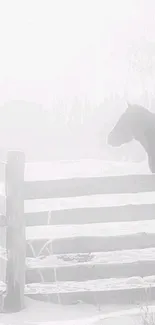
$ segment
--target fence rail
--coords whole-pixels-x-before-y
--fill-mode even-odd
[[[114,222],[123,222],[149,220],[153,220],[155,217],[155,204],[144,204],[140,205],[132,204],[127,204],[125,205],[105,207],[94,207],[78,208],[74,208],[58,210],[54,210],[50,212],[49,211],[33,212],[25,212],[25,218],[26,226],[45,225],[45,223],[49,225],[57,225],[78,224],[107,223]]]
[[[26,200],[37,199],[60,198],[61,197],[71,197],[91,195],[102,194],[112,194],[131,193],[146,192],[155,191],[155,175],[128,175],[126,176],[118,176],[104,177],[82,178],[78,178],[58,180],[42,181],[33,181],[25,182],[24,191],[24,197]]]
[[[24,200],[34,200],[56,198],[66,198],[110,194],[155,192],[155,175],[134,175],[103,177],[76,178],[41,181],[24,181],[25,156],[20,152],[9,152],[6,165],[5,188],[5,195],[0,195],[0,226],[6,226],[6,247],[8,254],[6,274],[6,291],[3,295],[1,306],[1,311],[18,311],[24,308],[24,294],[28,295],[37,299],[44,299],[47,295],[53,302],[69,303],[79,299],[88,302],[99,303],[134,302],[145,298],[146,290],[150,288],[151,299],[155,298],[155,222],[154,218],[155,210],[155,204],[128,204],[117,206],[109,206],[74,208],[59,209],[54,211],[24,212]],[[144,278],[140,280],[134,280],[134,276]]]

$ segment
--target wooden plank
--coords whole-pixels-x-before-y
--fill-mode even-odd
[[[27,240],[37,240],[46,239],[47,241],[51,241],[58,240],[63,238],[92,237],[107,237],[124,236],[143,233],[147,236],[147,235],[151,234],[155,235],[155,220],[151,220],[149,221],[134,221],[128,222],[98,223],[92,224],[72,225],[74,224],[66,225],[62,225],[61,227],[58,225],[51,225],[28,227],[26,229],[26,236]]]
[[[81,208],[58,210],[54,210],[49,213],[48,211],[36,212],[31,212],[25,213],[25,218],[26,226],[45,225],[50,224],[48,225],[73,224],[86,224],[110,222],[119,222],[124,221],[122,222],[134,221],[147,220],[151,220],[155,219],[155,204],[150,204],[134,205],[130,204],[130,205],[117,206],[109,207],[101,207]]]
[[[55,282],[55,273],[56,275],[57,281],[86,281],[91,280],[102,279],[112,277],[118,277],[141,276],[149,276],[155,274],[155,261],[136,261],[138,262],[119,264],[120,263],[102,264],[77,264],[69,266],[65,266],[47,267],[47,266],[39,268],[39,266],[35,268],[29,268],[26,272],[26,283]]]
[[[148,301],[155,300],[155,287],[154,278],[150,279],[150,282],[148,277],[143,279],[132,277],[134,278],[113,279],[97,280],[93,281],[81,282],[81,283],[73,281],[60,283],[59,281],[56,286],[55,283],[47,284],[40,283],[36,284],[30,284],[25,286],[25,294],[31,298],[32,298],[44,301],[50,301],[55,303],[68,304],[78,303],[79,301],[83,301],[83,302],[97,305],[102,304],[106,305],[111,304],[128,304],[137,304]],[[0,290],[2,293],[5,289],[5,284],[0,282]],[[57,298],[59,293],[59,299]]]
[[[42,211],[40,212],[28,212],[24,213],[25,221],[26,226],[29,227],[27,226],[32,226],[47,225],[48,223],[48,211]]]
[[[42,300],[48,299],[48,300],[56,303],[60,302],[63,304],[71,304],[76,303],[79,301],[83,301],[83,302],[97,305],[100,304],[135,304],[148,301],[148,299],[153,300],[155,299],[155,279],[150,279],[150,281],[148,276],[147,278],[140,279],[142,278],[128,278],[118,279],[112,278],[101,280],[101,279],[92,281],[82,282],[68,281],[70,282],[57,282],[57,284],[53,283],[49,284],[45,283],[30,284],[25,286],[25,294],[32,298]],[[59,299],[57,298],[59,293]]]
[[[96,253],[75,254],[53,255],[45,256],[39,259],[35,258],[27,259],[26,283],[53,282],[55,281],[55,273],[56,271],[57,281],[84,281],[108,278],[127,277],[139,276],[141,277],[153,275],[155,274],[155,248],[151,248],[149,249],[139,249],[135,250],[107,252]]]
[[[155,234],[135,234],[126,236],[104,237],[95,236],[85,237],[74,237],[59,239],[49,242],[45,239],[36,239],[27,241],[27,256],[32,257],[42,255],[48,256],[50,254],[82,253],[101,252],[113,251],[118,250],[127,249],[137,249],[135,248],[141,249],[155,247]]]
[[[48,251],[56,254],[73,253],[86,253],[117,250],[154,247],[155,243],[155,220],[147,221],[148,222],[143,221],[120,223],[110,223],[83,225],[54,226],[43,226],[27,227],[26,231],[27,245],[27,256],[38,256],[38,254],[49,255]]]
[[[25,200],[37,199],[66,197],[85,196],[87,195],[104,194],[133,193],[144,192],[148,192],[155,191],[155,175],[133,175],[119,176],[103,177],[83,178],[63,179],[59,180],[41,181],[25,181],[24,196]]]
[[[138,287],[133,289],[127,288],[125,290],[103,291],[86,291],[78,292],[56,293],[52,293],[52,292],[47,294],[46,291],[41,293],[33,292],[33,289],[28,291],[28,290],[25,291],[25,295],[32,299],[49,302],[56,304],[56,303],[64,305],[70,305],[77,304],[81,302],[92,305],[96,305],[98,309],[100,305],[113,305],[111,304],[118,305],[136,305],[145,304],[148,298],[147,292],[147,288]],[[148,288],[149,292],[149,300],[150,302],[155,300],[155,286]]]
[[[24,306],[24,298],[25,276],[25,254],[26,248],[25,231],[24,208],[23,190],[24,178],[25,155],[21,152],[9,152],[8,157],[6,169],[6,193],[7,197],[6,202],[6,212],[8,225],[7,229],[6,246],[8,254],[8,258],[6,274],[6,280],[7,288],[5,297],[4,297],[2,309],[7,312],[13,312],[20,311]]]

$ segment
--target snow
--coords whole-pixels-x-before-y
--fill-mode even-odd
[[[78,266],[83,265],[89,265],[90,267],[94,265],[101,264],[113,264],[120,263],[118,264],[129,263],[133,263],[139,261],[154,261],[155,257],[155,248],[145,248],[147,249],[142,249],[124,250],[120,251],[102,252],[75,254],[62,254],[56,255],[42,256],[34,258],[27,258],[27,267],[30,268],[38,268],[51,267],[70,266],[77,265],[78,263]],[[81,256],[82,258],[82,263],[81,260]]]
[[[83,291],[95,292],[115,290],[121,290],[137,288],[142,288],[146,289],[150,287],[155,287],[155,276],[151,276],[143,277],[143,278],[136,276],[138,277],[124,278],[117,278],[103,279],[78,282],[76,281],[59,281],[52,283],[37,283],[27,284],[25,289],[25,293],[29,294],[29,292],[32,294],[41,293],[39,294],[57,293],[62,292],[60,293],[77,292],[85,292]]]
[[[100,309],[95,306],[93,306],[82,304],[71,306],[60,306],[43,302],[35,301],[29,298],[26,298],[26,309],[18,313],[14,314],[0,314],[0,325],[117,325],[115,324],[124,325],[133,325],[137,324],[141,325],[141,321],[142,313],[139,307],[129,306],[124,307],[122,306],[106,306],[107,307],[101,306]],[[155,306],[149,306],[150,313],[155,312]]]
[[[34,163],[30,163],[26,164],[25,173],[25,181],[36,180],[42,180],[57,179],[77,177],[98,177],[111,175],[142,174],[150,174],[147,161],[141,163],[123,162],[116,162],[101,160],[83,160],[85,159],[77,161],[59,161]]]
[[[155,234],[155,220],[151,220],[149,221],[144,221],[124,222],[102,223],[97,224],[71,225],[63,225],[41,226],[33,226],[27,227],[26,232],[26,237],[29,241],[41,239],[53,240],[63,238],[72,238],[84,236],[85,237],[94,237],[98,236],[105,237],[124,236],[142,233],[149,234]]]

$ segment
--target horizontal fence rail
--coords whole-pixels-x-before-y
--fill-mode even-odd
[[[49,225],[55,225],[62,224],[60,225],[73,224],[86,224],[99,223],[122,222],[134,221],[147,220],[153,220],[155,217],[155,204],[143,204],[139,205],[133,204],[127,204],[122,206],[98,207],[76,208],[57,210],[50,211],[32,212],[25,212],[25,218],[26,226],[45,225],[45,223]]]
[[[42,199],[54,198],[69,197],[81,196],[101,194],[114,194],[129,193],[148,192],[155,191],[155,175],[129,175],[125,176],[117,176],[85,178],[79,178],[67,179],[44,181],[26,181],[24,187],[24,196],[25,200]]]
[[[86,196],[113,194],[132,194],[150,192],[155,192],[155,175],[134,175],[99,177],[80,177],[64,179],[40,181],[24,181],[25,158],[23,153],[12,152],[8,154],[8,159],[6,167],[6,197],[0,198],[0,223],[5,225],[5,219],[7,223],[7,242],[8,258],[6,276],[6,295],[3,304],[6,310],[21,310],[24,306],[24,294],[43,301],[47,298],[53,302],[68,304],[82,300],[88,303],[137,303],[146,299],[146,292],[150,294],[151,299],[155,299],[155,203],[149,204],[144,202],[132,204],[132,203],[108,206],[88,206],[60,209],[49,211],[43,208],[43,211],[24,211],[24,201],[29,200],[72,198]],[[16,296],[17,304],[12,306],[10,302]]]
[[[27,261],[28,268],[26,273],[28,286],[30,292],[28,295],[33,296],[37,299],[43,299],[43,289],[53,302],[71,303],[75,300],[81,299],[88,303],[116,303],[117,300],[120,303],[138,302],[146,299],[146,288],[150,288],[149,277],[153,277],[155,273],[155,259],[153,258],[155,246],[155,237],[154,228],[153,224],[149,229],[142,225],[141,222],[154,220],[155,204],[126,204],[118,206],[90,207],[61,209],[57,210],[37,212],[29,212],[25,213],[27,227],[27,257],[31,259],[32,264]],[[127,175],[125,176],[97,177],[64,179],[45,181],[25,182],[24,197],[29,200],[36,199],[61,198],[76,197],[102,194],[119,194],[155,192],[155,175]],[[100,231],[103,223],[112,225],[116,222],[120,223],[122,222],[129,223],[127,232],[120,234],[115,231],[115,235],[105,234],[103,225],[103,233],[99,235],[95,235],[95,230],[93,227],[93,234],[89,234],[89,228],[92,223],[96,224],[100,224]],[[56,229],[53,225],[64,225],[66,231],[66,225],[74,225],[73,235],[70,229],[65,237],[63,228],[60,229],[62,233],[56,239]],[[87,230],[81,235],[82,227],[78,234],[76,225],[85,225]],[[146,283],[135,282],[134,277],[142,278],[146,278]],[[155,288],[153,283],[150,290],[151,300],[155,295]],[[30,237],[33,232],[29,232],[28,228],[35,225],[35,236]],[[133,231],[136,221],[140,221],[137,231]],[[110,260],[105,262],[106,254],[110,254]],[[55,292],[55,287],[51,282],[58,283],[58,288]],[[96,261],[98,254],[101,254],[100,258],[100,262]],[[114,256],[116,259],[116,252],[118,257],[117,262],[113,262]],[[128,259],[123,257],[124,249]],[[123,283],[126,276],[129,283]],[[105,282],[101,283],[104,279],[109,281],[109,285]],[[45,223],[49,228],[44,228]],[[89,287],[86,288],[85,280]],[[106,288],[111,284],[111,289]],[[133,260],[135,255],[136,253],[137,258]],[[42,226],[40,231],[38,225]],[[41,231],[44,235],[40,237]],[[147,249],[147,256],[144,256]],[[46,278],[46,285],[43,284]],[[134,223],[130,227],[130,222]],[[51,230],[50,235],[50,225],[52,225]]]
[[[42,275],[46,278],[47,282],[55,282],[55,268],[57,271],[57,281],[83,281],[100,279],[105,278],[129,277],[138,276],[142,277],[147,276],[151,276],[155,270],[155,248],[148,248],[146,249],[124,250],[118,251],[104,252],[100,252],[80,254],[76,253],[72,254],[67,253],[66,259],[64,255],[47,256],[45,260],[47,268],[43,267],[42,259],[38,259],[36,264],[34,265],[32,259],[27,259],[27,283],[31,282],[36,283],[40,282],[41,278],[38,270],[42,268]],[[72,273],[69,271],[72,266]],[[77,263],[73,262],[77,260]]]

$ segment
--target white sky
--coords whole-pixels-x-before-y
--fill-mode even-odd
[[[124,91],[131,92],[131,85],[137,91],[139,84],[139,79],[128,77],[128,60],[127,56],[128,50],[133,42],[139,42],[141,38],[153,41],[155,28],[155,2],[152,0],[48,0],[9,0],[0,0],[0,104],[8,100],[21,99],[41,103],[46,107],[52,106],[53,99],[57,97],[65,101],[69,101],[76,96],[80,98],[87,98],[94,103],[99,102],[108,94],[114,92],[119,92],[123,95]]]

